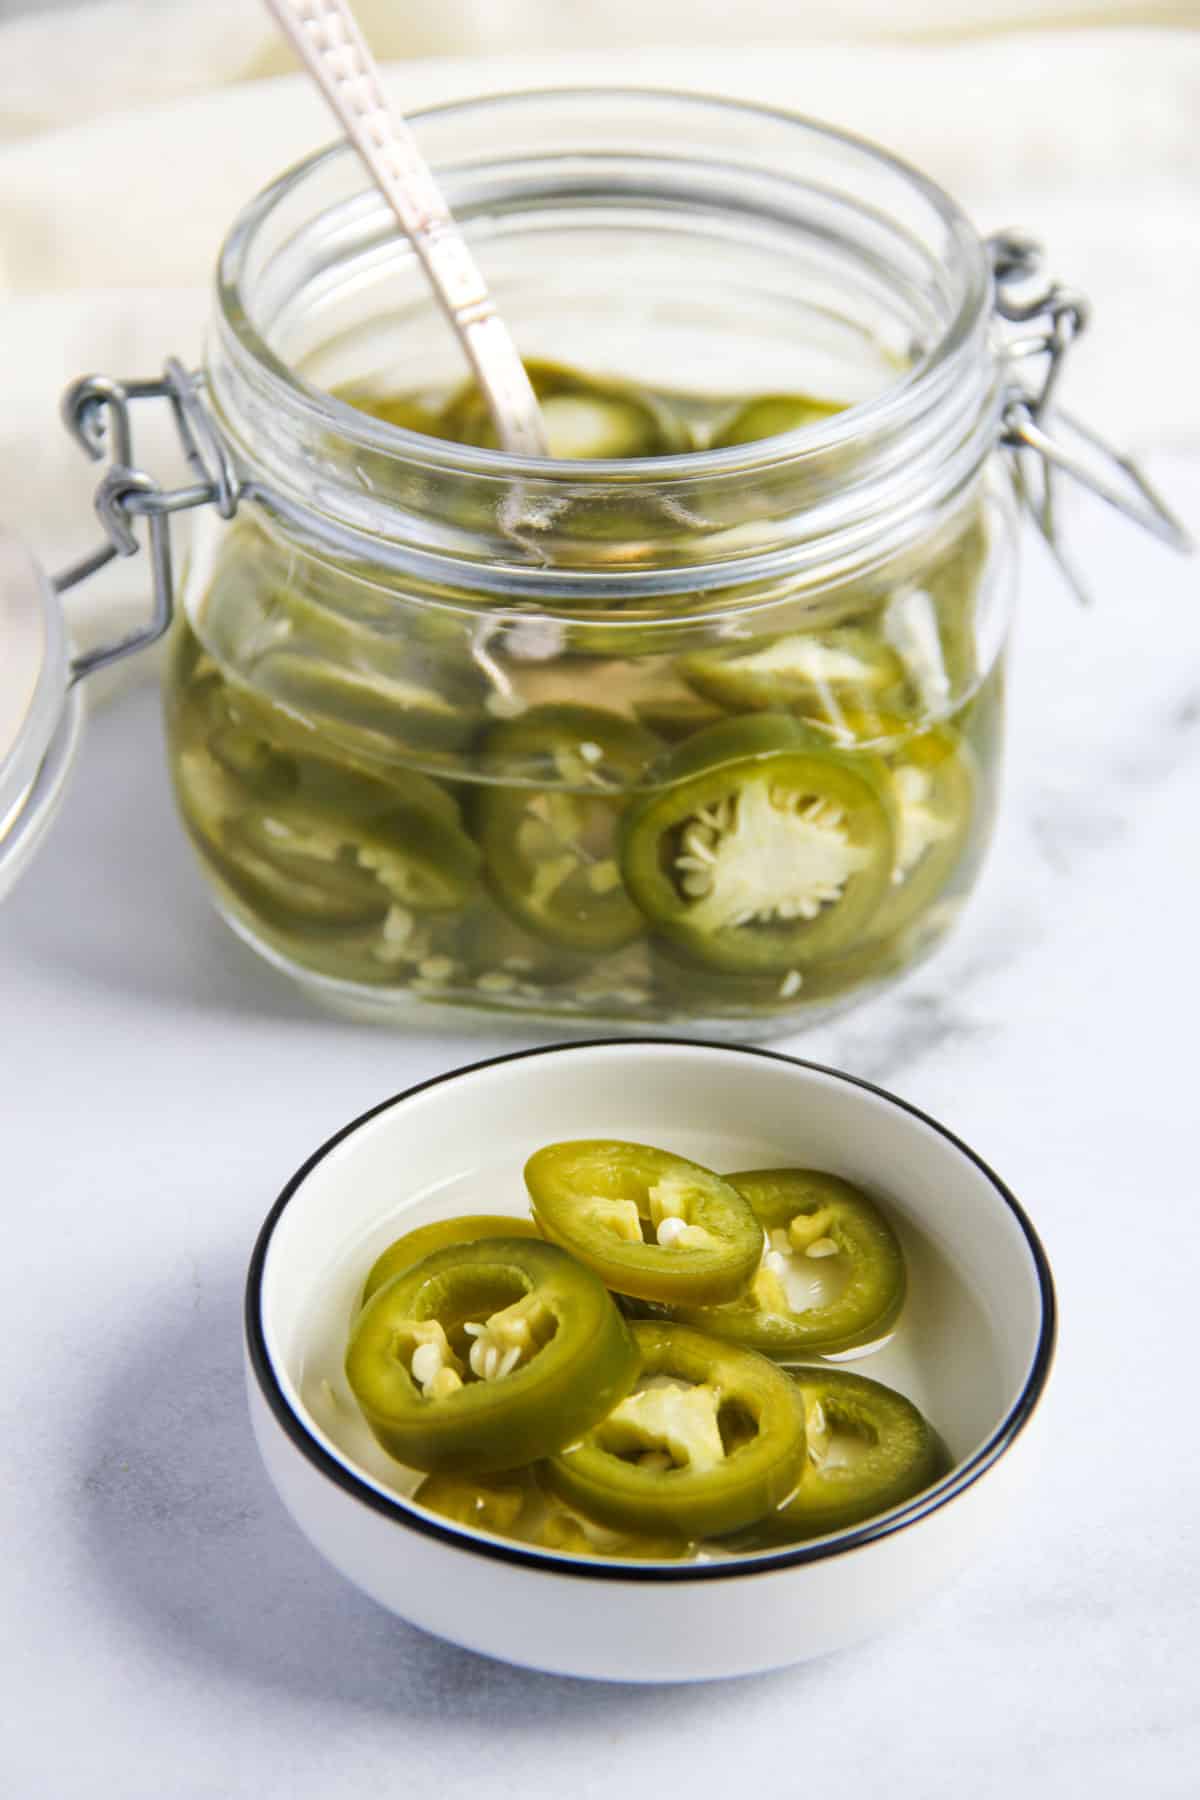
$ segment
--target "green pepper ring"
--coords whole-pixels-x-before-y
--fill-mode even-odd
[[[335,886],[338,874],[344,874],[347,893],[356,893],[366,876],[371,879],[383,913],[394,903],[418,913],[452,912],[462,906],[476,887],[479,854],[467,835],[420,807],[397,803],[366,832],[345,828],[346,843],[358,859],[343,864],[305,855],[302,835],[294,847],[295,855],[289,859],[288,850],[268,836],[249,818],[228,821],[223,833],[227,855],[236,860],[239,843],[247,852],[252,848],[263,863],[275,863],[286,878],[293,867],[298,875],[310,862],[319,870],[323,864],[327,881]],[[330,823],[316,815],[313,822],[319,830]],[[286,912],[286,879],[281,894]]]
[[[551,1488],[587,1515],[619,1527],[648,1532],[675,1531],[700,1540],[749,1527],[780,1504],[794,1490],[805,1456],[804,1412],[800,1391],[787,1375],[765,1359],[689,1328],[652,1322],[633,1325],[640,1363],[639,1376],[665,1375],[717,1387],[723,1406],[732,1406],[751,1419],[757,1428],[750,1440],[736,1445],[717,1468],[697,1471],[684,1467],[661,1471],[629,1462],[602,1446],[603,1421],[547,1464],[546,1479]]]
[[[687,683],[699,694],[734,713],[755,712],[814,714],[817,727],[839,724],[842,707],[897,700],[908,684],[904,664],[893,648],[863,628],[842,626],[739,641],[681,658],[679,668]],[[821,682],[809,675],[779,671],[760,672],[736,666],[748,657],[776,647],[789,638],[800,638],[847,653],[861,662],[868,672],[863,680],[842,675]],[[833,702],[834,714],[831,718],[828,701]]]
[[[400,783],[363,769],[331,763],[321,752],[314,734],[265,708],[260,697],[224,683],[215,673],[174,724],[181,740],[172,761],[180,810],[193,838],[234,896],[278,930],[349,929],[380,923],[396,901],[417,911],[446,911],[459,907],[475,888],[481,855],[461,826],[455,800],[430,779],[415,773]],[[399,879],[400,893],[387,880],[388,866]],[[310,847],[312,838],[324,839],[323,853]],[[369,866],[372,852],[383,871]]]
[[[789,1373],[804,1397],[806,1412],[818,1403],[827,1420],[866,1441],[855,1462],[824,1467],[808,1458],[794,1493],[776,1511],[758,1521],[746,1542],[727,1546],[747,1550],[771,1548],[837,1533],[903,1504],[947,1474],[952,1462],[938,1435],[910,1400],[883,1384],[847,1370],[823,1367],[794,1369]]]
[[[532,802],[554,792],[553,784],[542,787],[514,784],[482,787],[476,803],[478,838],[484,852],[487,884],[512,917],[542,939],[566,949],[604,952],[620,948],[644,934],[644,920],[618,880],[616,887],[600,894],[565,897],[563,888],[543,901],[532,892],[536,868],[520,848],[519,833]],[[636,779],[661,747],[660,740],[634,722],[602,709],[553,703],[492,727],[481,752],[481,769],[495,776],[510,776],[514,759],[546,761],[557,751],[577,751],[581,745],[601,751],[597,770],[613,770],[620,779]],[[598,782],[594,793],[571,791],[569,796],[610,814],[614,865],[616,861],[615,840],[625,800],[619,789]]]
[[[340,932],[382,924],[389,910],[389,897],[369,872],[282,850],[264,838],[253,815],[224,820],[218,838],[203,837],[203,849],[228,887],[270,925],[296,930]]]
[[[785,971],[805,961],[835,954],[864,933],[887,894],[894,858],[892,804],[885,767],[870,753],[835,751],[790,716],[763,714],[752,719],[725,721],[684,742],[652,773],[661,784],[627,811],[622,834],[621,864],[627,890],[653,928],[703,964],[736,972]],[[811,920],[798,917],[738,925],[730,922],[709,929],[695,923],[698,905],[680,890],[664,866],[673,835],[699,813],[744,792],[750,783],[834,802],[843,809],[848,845],[865,856],[864,866],[849,873],[836,903],[825,905]]]
[[[693,1015],[699,998],[712,1017],[752,1021],[771,1015],[785,1016],[836,1001],[845,993],[864,989],[869,982],[890,980],[907,963],[894,938],[884,940],[870,936],[843,954],[804,962],[795,969],[798,981],[776,970],[760,974],[741,974],[712,968],[700,976],[695,963],[667,940],[654,945],[655,996],[664,1016],[669,1019],[678,1006],[680,1019]]]
[[[619,403],[640,426],[641,442],[650,448],[625,447],[599,452],[604,455],[652,457],[689,450],[694,446],[686,426],[658,396],[627,381],[596,379],[549,360],[530,358],[524,363],[536,396],[542,403],[562,398],[595,398],[604,403]],[[437,422],[437,435],[453,441],[495,449],[497,441],[494,423],[478,384],[472,377],[446,403]]]
[[[757,396],[741,405],[712,438],[711,448],[722,448],[758,442],[797,430],[846,410],[846,402],[825,400],[807,395],[779,393]]]
[[[761,1229],[785,1228],[795,1216],[831,1208],[833,1216],[826,1232],[851,1263],[848,1281],[834,1300],[798,1313],[765,1313],[749,1295],[720,1307],[702,1310],[676,1305],[656,1312],[785,1363],[811,1356],[834,1355],[881,1341],[893,1328],[903,1307],[907,1284],[903,1252],[889,1222],[876,1204],[850,1183],[824,1171],[784,1168],[740,1172],[725,1177],[751,1205]]]
[[[621,1140],[571,1140],[542,1147],[529,1158],[524,1171],[536,1221],[543,1235],[595,1271],[608,1287],[621,1294],[647,1300],[679,1299],[702,1306],[728,1299],[742,1290],[753,1275],[761,1256],[762,1232],[750,1206],[727,1181],[701,1165],[662,1149]],[[580,1216],[580,1200],[633,1200],[641,1211],[651,1186],[673,1176],[688,1184],[694,1199],[687,1220],[718,1239],[718,1247],[673,1247],[622,1239],[606,1226]]]
[[[455,751],[465,746],[483,716],[476,696],[457,681],[449,694],[415,680],[337,666],[289,650],[275,649],[260,657],[250,672],[259,691],[279,706],[293,710],[327,730],[336,742],[345,742],[347,749],[377,758],[395,757],[398,751]]]
[[[526,1465],[565,1447],[607,1414],[629,1390],[637,1371],[637,1353],[627,1325],[598,1277],[554,1246],[514,1236],[443,1248],[380,1287],[353,1320],[346,1358],[346,1377],[374,1437],[389,1454],[412,1468],[484,1473]],[[438,1319],[452,1345],[466,1346],[462,1323],[522,1297],[536,1295],[554,1318],[555,1332],[530,1360],[500,1380],[467,1382],[451,1395],[428,1399],[413,1379],[403,1359],[402,1327]]]
[[[318,729],[241,683],[215,672],[190,688],[179,726],[181,739],[207,752],[230,778],[246,791],[238,810],[255,803],[265,809],[293,800],[338,818],[375,816],[397,802],[432,813],[450,828],[461,828],[461,811],[453,795],[436,781],[413,768],[360,757],[341,744],[332,759]],[[186,685],[190,675],[185,665],[178,679]]]
[[[952,546],[933,567],[923,571],[919,581],[933,603],[943,662],[954,701],[971,691],[981,676],[977,640],[977,619],[979,611],[979,590],[987,572],[991,534],[986,513],[977,508]]]
[[[677,1560],[691,1554],[695,1546],[678,1533],[648,1534],[599,1528],[576,1508],[568,1510],[560,1497],[549,1493],[539,1475],[542,1465],[483,1477],[436,1474],[427,1476],[412,1496],[414,1502],[456,1523],[542,1548],[600,1558],[643,1560]]]
[[[538,1238],[540,1234],[531,1220],[508,1215],[466,1215],[446,1220],[438,1220],[415,1228],[394,1241],[376,1258],[364,1282],[360,1304],[364,1306],[383,1285],[412,1268],[434,1252],[453,1245],[473,1243],[498,1238]]]
[[[388,911],[389,899],[369,871],[343,868],[324,860],[281,851],[278,843],[264,845],[245,822],[256,818],[236,777],[209,756],[204,746],[180,746],[172,760],[172,779],[181,816],[196,849],[236,900],[280,930],[329,932],[379,926]]]
[[[978,784],[969,747],[951,727],[940,727],[925,733],[886,758],[894,777],[908,767],[930,776],[933,784],[932,807],[949,825],[946,835],[928,846],[900,881],[895,881],[871,923],[870,940],[889,938],[909,925],[938,898],[962,860],[973,825],[977,804]],[[903,842],[903,807],[900,803],[898,842]]]

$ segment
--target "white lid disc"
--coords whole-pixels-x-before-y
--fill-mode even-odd
[[[81,710],[77,692],[69,686],[69,654],[62,612],[52,585],[22,542],[0,531],[0,897],[9,890],[51,821],[76,747]]]

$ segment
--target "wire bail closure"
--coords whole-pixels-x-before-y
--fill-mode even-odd
[[[234,468],[200,393],[200,379],[174,358],[167,360],[161,379],[146,381],[119,381],[100,375],[83,376],[66,391],[61,407],[65,427],[93,462],[109,454],[110,464],[96,491],[94,502],[107,542],[53,578],[53,587],[60,595],[99,571],[115,558],[135,555],[140,548],[137,521],[146,519],[153,583],[153,606],[148,623],[119,640],[74,657],[68,670],[71,684],[120,659],[149,647],[166,633],[174,614],[174,583],[169,520],[173,513],[211,504],[226,520],[235,514],[241,490]],[[165,398],[170,404],[183,452],[195,480],[191,485],[168,490],[134,462],[131,410],[134,401]]]
[[[1031,238],[1016,230],[995,234],[986,241],[993,269],[996,314],[1007,323],[1037,328],[1009,339],[1002,350],[1016,377],[1003,411],[1000,444],[1013,451],[1018,493],[1078,599],[1087,602],[1089,595],[1058,540],[1055,473],[1072,477],[1136,525],[1177,551],[1188,553],[1194,549],[1193,539],[1134,459],[1119,452],[1105,438],[1053,403],[1069,349],[1089,322],[1091,310],[1086,297],[1060,283],[1040,277],[1043,249]],[[1015,371],[1038,358],[1045,358],[1039,383],[1026,383]],[[1023,453],[1032,451],[1040,461],[1040,479],[1032,478]]]

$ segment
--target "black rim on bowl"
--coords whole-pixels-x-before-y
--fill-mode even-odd
[[[261,1228],[249,1265],[245,1304],[245,1332],[253,1376],[276,1422],[310,1464],[355,1500],[406,1528],[464,1553],[584,1579],[648,1582],[682,1582],[752,1577],[833,1557],[889,1537],[932,1514],[966,1491],[1008,1450],[1030,1418],[1045,1387],[1054,1356],[1057,1310],[1051,1270],[1039,1237],[1020,1203],[987,1163],[951,1131],[922,1110],[874,1084],[828,1066],[762,1048],[691,1039],[627,1037],[601,1039],[538,1047],[483,1059],[418,1083],[368,1109],[321,1145],[284,1187]],[[908,1504],[839,1535],[774,1552],[754,1553],[709,1563],[645,1563],[593,1560],[470,1534],[381,1491],[323,1448],[288,1401],[268,1353],[262,1318],[262,1285],[266,1260],[275,1228],[293,1197],[317,1165],[345,1139],[376,1116],[417,1095],[470,1074],[507,1063],[586,1050],[673,1046],[769,1060],[838,1080],[868,1093],[929,1126],[977,1167],[1014,1216],[1025,1238],[1039,1285],[1041,1318],[1036,1350],[1021,1391],[998,1426],[974,1454]]]

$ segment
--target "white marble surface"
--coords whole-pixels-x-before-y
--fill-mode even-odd
[[[361,1599],[318,1561],[284,1515],[257,1464],[241,1394],[239,1317],[244,1266],[259,1223],[283,1179],[333,1127],[410,1081],[515,1040],[403,1039],[316,1018],[210,916],[167,799],[154,694],[137,691],[94,719],[86,756],[56,834],[0,919],[0,988],[5,1026],[2,1161],[0,1599],[6,1640],[0,1791],[16,1800],[361,1800],[363,1794],[712,1796],[751,1791],[984,1800],[1195,1796],[1200,1762],[1200,1455],[1193,1369],[1200,1258],[1195,1191],[1200,841],[1200,626],[1196,566],[1174,560],[1090,506],[1076,520],[1098,597],[1090,617],[1076,612],[1032,555],[1015,669],[1011,769],[1004,823],[978,900],[943,957],[871,1009],[785,1045],[879,1080],[952,1122],[1016,1188],[1043,1232],[1061,1287],[1062,1337],[1037,1486],[1008,1531],[958,1583],[901,1631],[816,1666],[710,1688],[637,1690],[552,1680],[486,1662],[422,1636]],[[1200,519],[1200,461],[1158,468],[1193,522]]]

